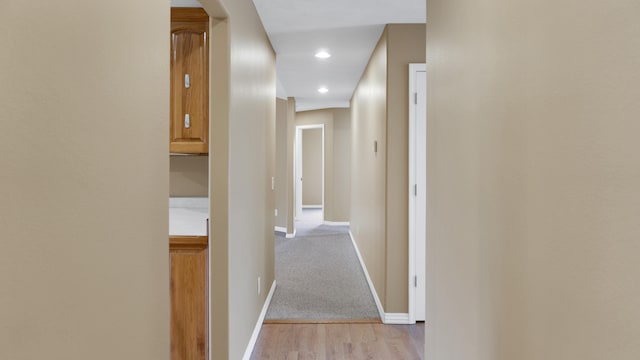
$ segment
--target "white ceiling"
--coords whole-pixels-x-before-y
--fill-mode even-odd
[[[297,111],[336,107],[348,107],[351,97],[385,25],[391,23],[426,23],[426,0],[253,0],[265,28],[277,55],[278,97],[295,97]],[[197,6],[197,0],[171,0],[172,6]],[[321,49],[327,50],[333,56],[323,60],[315,58],[314,54]],[[322,95],[316,90],[321,86],[326,86],[330,91]]]
[[[287,96],[295,97],[297,110],[307,110],[316,108],[339,107],[349,107],[349,101],[372,52],[383,30],[383,25],[369,25],[358,27],[323,29],[294,32],[270,33],[269,35],[277,55],[277,76],[282,84]],[[333,55],[327,59],[318,59],[313,55],[320,49],[325,49]],[[317,90],[320,86],[326,86],[330,91],[325,94],[320,94]]]

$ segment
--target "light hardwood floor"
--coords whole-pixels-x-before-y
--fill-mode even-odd
[[[347,360],[371,359],[388,360],[420,360],[424,358],[424,323],[412,325],[356,324],[267,324],[263,326],[251,359],[256,360],[308,360]]]

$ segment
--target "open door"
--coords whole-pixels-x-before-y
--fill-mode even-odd
[[[323,124],[315,124],[313,125],[300,125],[296,127],[294,146],[294,179],[295,189],[294,194],[295,218],[300,218],[304,207],[322,208],[322,221],[324,221],[324,208],[325,184],[324,180],[325,172],[325,136]],[[321,155],[321,160],[313,160],[320,161],[320,165],[321,169],[318,174],[317,167],[314,166],[315,170],[310,172],[313,175],[307,183],[307,189],[305,190],[305,177],[304,172],[310,169],[304,170],[308,166],[304,162],[309,160],[308,155],[305,155],[305,146],[304,137],[310,133],[303,133],[309,130],[321,130],[320,149],[317,149],[312,142],[305,143],[315,150],[319,151]],[[312,198],[319,200],[311,204],[305,204],[304,198],[310,196],[304,192],[310,189],[315,194]]]
[[[426,297],[426,163],[426,64],[410,64],[410,71],[409,76],[410,90],[409,149],[409,272],[410,276],[409,283],[409,322],[425,321]]]

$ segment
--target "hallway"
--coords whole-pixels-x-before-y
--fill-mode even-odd
[[[427,72],[427,231],[425,355],[430,360],[637,359],[640,352],[640,261],[640,141],[640,1],[531,1],[415,0],[426,5],[429,17],[418,52],[426,56]],[[0,122],[4,125],[0,135],[0,240],[0,359],[168,360],[170,356],[170,264],[168,257],[170,158],[167,154],[170,111],[169,2],[153,0],[88,2],[76,0],[40,1],[0,1]],[[201,0],[210,17],[210,60],[209,187],[208,332],[195,346],[210,343],[209,360],[247,360],[253,351],[269,289],[274,283],[274,212],[279,209],[280,226],[293,230],[292,160],[287,156],[285,170],[277,169],[275,145],[292,149],[297,93],[286,91],[285,121],[277,122],[277,42],[270,39],[253,0]],[[361,88],[353,95],[349,193],[326,192],[327,220],[349,221],[386,313],[406,313],[406,237],[395,232],[407,228],[404,202],[411,184],[403,179],[407,144],[402,115],[392,108],[406,109],[412,97],[403,85],[407,64],[391,65],[401,49],[393,35],[393,26],[376,51]],[[377,330],[378,324],[265,325],[256,352],[258,359],[370,357],[385,341],[388,360],[402,357],[392,352],[404,340]],[[297,1],[303,11],[317,15],[326,2]],[[333,215],[335,200],[349,200],[350,215]],[[327,25],[354,20],[361,12],[328,18]],[[276,205],[277,190],[287,187],[286,206]],[[337,164],[346,152],[338,150],[324,158]],[[323,113],[334,125],[334,144],[340,134],[334,114]],[[327,166],[327,187],[336,184],[336,172]],[[323,66],[351,53],[330,49],[334,55]],[[276,125],[282,125],[287,141],[276,141]],[[315,61],[312,42],[302,57]],[[338,87],[324,83],[331,92],[322,96],[330,100]],[[286,14],[287,8],[270,6],[277,13]],[[303,80],[305,72],[294,72],[291,76]]]
[[[361,322],[379,322],[379,313],[363,272],[349,234],[349,226],[331,226],[322,224],[322,209],[304,209],[302,215],[296,220],[297,232],[295,238],[286,238],[276,233],[275,248],[275,270],[277,285],[275,293],[266,316],[266,322],[312,322],[354,321]]]
[[[278,286],[252,355],[251,359],[398,359],[411,360],[424,358],[424,322],[413,325],[385,325],[381,322],[356,255],[350,258],[350,268],[336,271],[333,278],[328,270],[336,267],[335,260],[343,252],[355,252],[348,234],[349,226],[329,226],[323,224],[322,208],[306,208],[296,220],[296,238],[288,239],[276,232],[276,278]],[[308,286],[309,281],[303,280],[307,275],[325,271],[318,279],[323,281],[322,286]],[[355,299],[353,286],[363,287],[360,293],[364,292],[364,299]],[[289,246],[309,255],[304,259],[296,259],[304,255],[285,250]],[[290,319],[276,319],[286,312],[296,313]],[[305,241],[311,241],[317,246],[313,251],[306,248]],[[352,283],[344,283],[352,274],[356,275]],[[340,295],[340,300],[332,299],[329,295]],[[338,253],[327,254],[332,249]],[[293,273],[287,270],[294,266]],[[301,275],[300,279],[290,274]],[[297,268],[296,262],[302,267]]]

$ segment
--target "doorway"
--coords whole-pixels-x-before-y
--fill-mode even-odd
[[[294,231],[297,226],[296,223],[302,221],[320,224],[324,222],[325,164],[325,137],[324,124],[316,125],[300,125],[296,127],[294,146],[294,194],[295,212]]]
[[[426,64],[410,64],[409,71],[409,89],[410,93],[409,116],[409,319],[411,323],[425,320],[426,294],[426,160]]]

